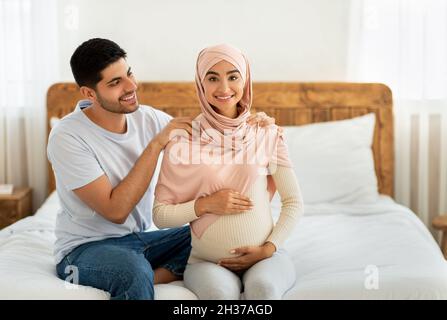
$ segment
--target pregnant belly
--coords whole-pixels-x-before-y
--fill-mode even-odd
[[[273,226],[273,221],[269,210],[264,209],[261,213],[258,209],[256,214],[252,211],[235,215],[222,216],[207,228],[199,240],[192,232],[192,248],[191,257],[213,262],[216,262],[221,259],[238,256],[235,254],[231,254],[230,251],[236,248],[247,246],[257,246],[262,245],[271,233]]]

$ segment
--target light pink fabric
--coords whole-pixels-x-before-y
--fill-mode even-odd
[[[191,139],[180,137],[175,138],[166,146],[155,195],[156,199],[160,202],[168,204],[178,204],[206,196],[223,189],[233,189],[245,194],[260,175],[264,175],[268,181],[268,187],[271,199],[275,191],[274,182],[270,175],[266,176],[268,164],[272,162],[282,166],[291,167],[286,146],[276,124],[265,128],[247,125],[246,121],[250,114],[252,99],[252,85],[248,61],[242,53],[236,48],[224,44],[207,48],[201,51],[198,57],[196,68],[196,86],[202,112],[193,122],[193,135]],[[234,65],[239,71],[244,82],[244,94],[238,105],[238,118],[232,119],[218,114],[206,100],[202,83],[208,70],[223,59]],[[220,217],[215,214],[205,214],[191,223],[191,228],[195,235],[200,238],[205,230]]]

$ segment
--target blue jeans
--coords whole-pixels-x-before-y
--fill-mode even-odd
[[[190,226],[184,227],[153,231],[132,233],[122,237],[90,242],[79,246],[69,253],[63,259],[56,267],[58,275],[62,280],[75,279],[71,276],[75,270],[77,274],[77,284],[94,287],[109,292],[112,299],[133,300],[154,299],[154,269],[161,267],[168,269],[175,275],[182,276],[191,250]]]

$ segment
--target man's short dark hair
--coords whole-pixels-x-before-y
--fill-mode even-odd
[[[101,71],[111,64],[117,61],[121,58],[126,58],[126,52],[114,42],[110,40],[98,38],[93,38],[82,43],[75,51],[71,57],[70,62],[72,72],[76,82],[80,86],[86,86],[95,89],[98,82],[102,80]]]

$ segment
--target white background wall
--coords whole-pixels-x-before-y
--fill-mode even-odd
[[[73,81],[69,64],[70,55],[78,45],[89,38],[98,37],[108,38],[115,41],[128,52],[128,60],[140,81],[193,81],[196,55],[204,46],[225,42],[235,45],[246,53],[251,63],[254,81],[344,81],[346,77],[346,66],[349,13],[349,0],[165,0],[60,0],[59,5],[59,25],[60,69],[62,81]]]

